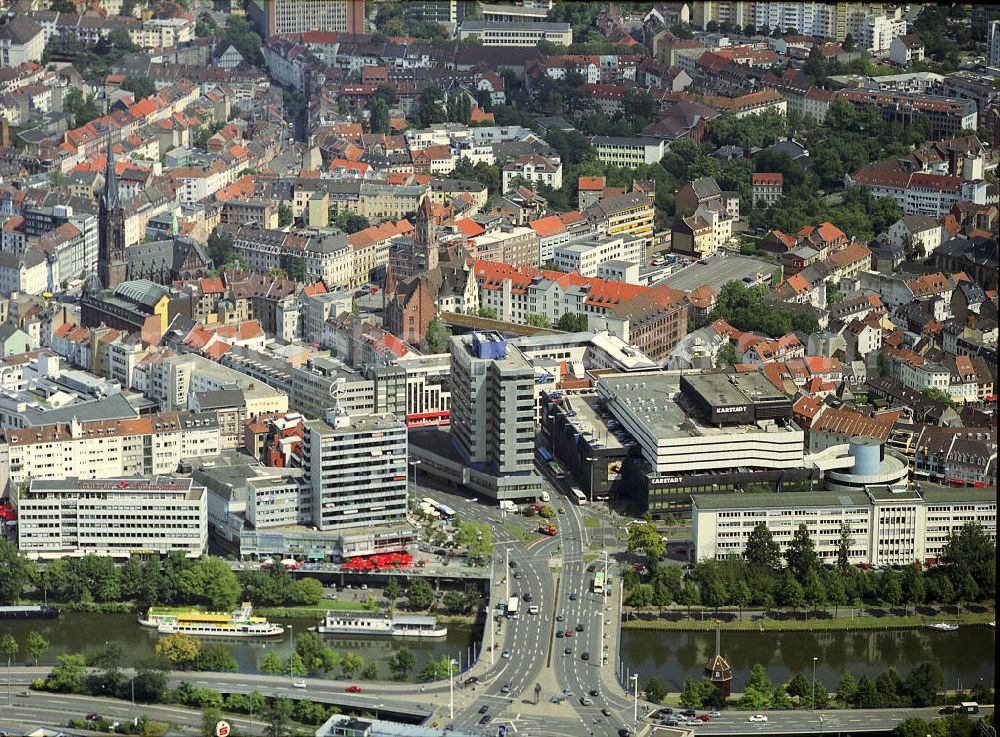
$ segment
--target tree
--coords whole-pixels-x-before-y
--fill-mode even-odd
[[[192,665],[197,661],[201,652],[201,644],[199,640],[192,636],[180,633],[166,635],[159,639],[154,646],[154,652],[159,656],[164,656],[173,666],[186,667]]]
[[[293,709],[292,702],[287,698],[278,696],[272,699],[264,714],[264,718],[266,722],[264,733],[266,737],[290,737],[294,732],[291,721]]]
[[[853,51],[857,43],[851,33],[847,33],[842,43],[842,47],[845,51],[849,52]]]
[[[497,314],[496,310],[490,307],[481,307],[477,309],[477,316],[481,318],[488,319],[497,319]]]
[[[666,684],[659,676],[652,676],[647,681],[645,687],[645,694],[647,699],[654,703],[661,703],[668,693],[668,689]]]
[[[258,67],[263,64],[262,48],[263,44],[261,38],[254,30],[249,20],[243,16],[229,15],[226,19],[224,33],[225,38],[232,43],[243,58],[250,64]]]
[[[584,332],[588,330],[589,324],[587,314],[581,313],[565,312],[557,321],[555,327],[560,330],[567,332]]]
[[[846,574],[850,567],[850,553],[853,542],[853,537],[851,533],[850,526],[846,523],[842,523],[837,548],[837,561],[836,566],[841,575]]]
[[[841,704],[847,706],[853,704],[857,688],[856,684],[851,673],[845,671],[838,682],[836,697]]]
[[[202,737],[214,737],[216,726],[221,719],[221,711],[219,707],[215,706],[204,706],[201,710],[201,733]]]
[[[107,670],[115,670],[119,669],[124,665],[125,655],[125,647],[119,642],[112,641],[105,644],[105,647],[87,663],[92,667]]]
[[[162,670],[150,668],[138,668],[133,683],[135,698],[138,702],[145,702],[154,703],[161,700],[167,688],[167,674]]]
[[[960,589],[962,578],[968,573],[984,595],[992,597],[995,590],[995,568],[996,544],[986,535],[982,526],[974,522],[968,522],[957,532],[952,532],[942,552],[942,562],[950,567],[948,572],[953,584],[958,584]],[[970,598],[976,598],[977,594]]]
[[[765,522],[760,522],[753,530],[748,540],[744,555],[749,567],[753,569],[764,570],[778,570],[780,566],[780,547],[773,537]]]
[[[788,568],[799,581],[804,581],[809,572],[815,572],[819,567],[819,558],[815,551],[815,546],[809,534],[808,529],[805,524],[800,524],[787,547],[785,557],[788,564]]]
[[[300,256],[295,256],[287,263],[287,272],[288,278],[296,282],[301,283],[306,282],[308,278],[307,265],[304,257]]]
[[[369,107],[369,132],[376,134],[383,134],[388,135],[390,132],[390,117],[389,108],[385,100],[374,96]]]
[[[281,228],[291,225],[294,221],[294,214],[290,205],[282,201],[278,205],[278,226]]]
[[[827,593],[823,583],[817,571],[811,569],[806,575],[803,584],[805,602],[811,606],[818,607],[827,601]]]
[[[309,577],[304,577],[293,581],[290,587],[289,598],[293,604],[303,606],[315,606],[322,600],[324,592],[322,584],[319,580]]]
[[[365,661],[364,657],[354,651],[349,651],[343,655],[340,663],[342,675],[346,678],[351,678],[365,667]]]
[[[541,328],[547,328],[551,327],[551,322],[547,316],[535,313],[526,314],[525,322],[530,326]]]
[[[39,660],[49,648],[50,644],[38,631],[30,631],[26,637],[25,646],[26,653],[32,657],[36,666]]]
[[[274,651],[264,654],[266,655],[258,662],[258,670],[262,673],[273,675],[281,675],[285,670],[280,658]]]
[[[417,577],[413,579],[410,584],[407,594],[408,601],[411,608],[417,610],[425,610],[429,608],[433,602],[434,598],[434,591],[430,584],[426,579]]]
[[[698,587],[689,579],[685,579],[678,602],[682,605],[688,607],[688,613],[690,616],[690,607],[697,605],[700,601],[700,593]]]
[[[805,605],[805,595],[803,587],[796,578],[790,569],[785,569],[781,585],[779,591],[779,598],[783,606],[789,607],[797,609]]]
[[[852,702],[854,706],[862,708],[873,708],[881,706],[881,702],[878,690],[874,681],[868,675],[863,675],[858,682],[856,691],[855,691]]]
[[[426,335],[426,341],[428,350],[432,353],[444,353],[450,351],[451,332],[450,328],[446,327],[439,317],[435,317],[429,324]]]
[[[887,356],[880,352],[877,354],[876,359],[878,373],[880,377],[889,377],[891,374],[891,363]]]
[[[202,556],[190,567],[181,572],[178,578],[179,591],[184,600],[194,603],[204,603],[218,610],[228,610],[234,608],[240,600],[241,588],[237,577],[224,559],[214,556]]]
[[[903,684],[902,690],[912,701],[914,706],[919,707],[934,705],[938,692],[944,688],[944,677],[940,664],[934,661],[923,661],[910,670]]]
[[[144,99],[154,94],[156,90],[155,84],[148,76],[140,76],[138,77],[128,76],[122,84],[122,88],[131,92],[136,100]]]
[[[740,612],[740,620],[742,617],[742,610],[750,603],[752,595],[747,581],[741,577],[736,580],[733,584],[730,593],[731,603],[739,608]]]
[[[21,555],[14,544],[6,538],[0,538],[0,604],[7,605],[15,603],[21,596],[23,588],[31,579],[34,568],[27,558]]]
[[[895,668],[891,666],[877,676],[876,687],[878,691],[880,702],[885,705],[901,705],[901,693],[903,686],[903,682],[901,676]]]
[[[0,640],[0,654],[6,657],[8,668],[9,669],[12,661],[17,655],[19,648],[17,641],[11,634],[5,634]]]
[[[390,657],[388,662],[389,668],[396,679],[401,681],[406,680],[416,665],[416,657],[406,645],[401,645]]]
[[[797,697],[801,699],[809,697],[811,692],[811,682],[807,679],[805,675],[800,672],[796,672],[792,678],[786,685],[786,690],[790,696]]]
[[[719,349],[716,355],[715,366],[732,366],[739,363],[739,355],[734,344],[730,342],[725,342]]]
[[[633,553],[640,551],[646,556],[647,560],[654,563],[662,557],[666,549],[662,536],[653,523],[646,522],[631,525],[628,530],[628,551]]]
[[[390,606],[402,595],[402,590],[397,577],[391,575],[383,591],[383,598],[388,602]]]
[[[902,584],[900,576],[897,572],[892,569],[887,569],[881,574],[878,590],[879,598],[887,604],[891,606],[896,606],[902,602]]]
[[[207,644],[202,647],[196,666],[198,670],[225,672],[232,672],[238,670],[238,664],[227,646],[220,644]]]
[[[690,677],[687,677],[680,699],[681,705],[690,708],[698,708],[702,706],[702,694],[698,684]]]
[[[82,654],[65,654],[57,657],[57,664],[47,678],[47,687],[53,691],[63,693],[83,693],[87,672],[86,660]]]

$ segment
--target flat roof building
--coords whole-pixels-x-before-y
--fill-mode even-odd
[[[20,550],[32,558],[55,558],[71,555],[95,554],[126,558],[136,554],[163,555],[178,551],[198,557],[207,551],[208,531],[207,507],[208,497],[206,489],[185,478],[167,476],[149,478],[134,477],[88,480],[75,478],[55,479],[33,479],[25,489],[12,497],[18,513],[18,543]]]

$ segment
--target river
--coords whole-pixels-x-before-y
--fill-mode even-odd
[[[764,664],[773,683],[785,682],[798,671],[812,678],[813,657],[818,657],[816,675],[832,692],[845,669],[856,678],[866,674],[873,677],[892,664],[903,676],[920,661],[931,660],[941,664],[947,688],[968,688],[980,678],[992,686],[995,663],[994,630],[983,627],[964,627],[957,632],[940,633],[923,630],[800,632],[779,633],[721,632],[721,651],[733,669],[733,691],[741,691],[754,663]],[[672,691],[682,691],[686,677],[701,678],[705,664],[715,652],[715,633],[623,630],[621,642],[622,667],[639,674],[641,680],[658,674]]]
[[[151,656],[159,636],[155,630],[140,626],[133,615],[64,612],[58,619],[0,620],[0,635],[11,632],[22,647],[18,660],[26,660],[23,645],[28,632],[35,629],[49,641],[51,649],[42,657],[42,662],[53,662],[57,656],[69,652],[82,652],[88,657],[98,654],[109,640],[115,640],[124,646],[128,665],[139,662]],[[387,679],[389,675],[386,662],[395,648],[404,642],[416,656],[416,673],[428,659],[439,659],[448,652],[466,667],[475,628],[477,635],[479,628],[466,624],[449,624],[446,638],[411,638],[406,640],[389,638],[358,638],[323,634],[326,645],[341,653],[353,651],[363,656],[366,662],[380,663],[380,677]],[[276,651],[283,660],[288,657],[291,633],[301,633],[317,623],[311,619],[275,619],[271,620],[287,627],[280,637],[254,639],[210,640],[228,645],[242,672],[256,672],[259,660],[269,651]]]

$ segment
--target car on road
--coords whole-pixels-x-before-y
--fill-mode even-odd
[[[557,695],[558,696],[554,696],[549,699],[550,702],[556,704],[561,704],[564,699],[564,697]]]
[[[618,737],[631,737],[631,733],[628,729],[623,727],[618,730]]]
[[[587,568],[586,571],[590,573],[591,573],[595,572],[596,568],[596,564],[591,563]]]
[[[572,647],[566,647],[564,650],[564,654],[567,655],[571,655],[573,651]]]
[[[487,724],[491,721],[492,717],[493,716],[489,714],[486,714],[479,720],[479,724],[483,725]]]
[[[561,514],[565,514],[565,510],[563,507],[559,507],[558,509],[558,513]]]
[[[565,688],[562,693],[563,693],[563,696],[567,697],[572,696],[573,693],[571,689],[567,688]]]
[[[561,613],[559,613],[556,618],[556,620],[560,622],[564,621],[564,615]]]
[[[677,726],[680,724],[679,720],[675,717],[670,717],[662,722],[662,726]]]
[[[601,709],[601,713],[606,717],[610,717],[612,713],[611,710],[606,707],[605,707]]]
[[[31,696],[31,692],[26,690],[26,691],[19,692],[17,695],[19,697],[29,697]]]
[[[306,683],[304,680],[301,680],[293,682],[292,686],[296,688],[305,689],[306,687]]]
[[[512,559],[513,560],[510,560],[508,564],[511,569],[516,568],[518,564],[517,565],[517,561]]]
[[[531,602],[533,597],[531,593],[529,592],[525,592],[522,598],[526,602]]]
[[[702,723],[702,721],[698,719],[689,719],[685,722],[685,726],[700,726]]]
[[[768,719],[766,715],[757,714],[749,717],[747,722],[756,723],[767,723]]]
[[[581,659],[585,661],[589,661],[590,657],[589,652],[583,652],[581,656]]]
[[[679,712],[680,716],[689,717],[694,717],[696,713],[693,709],[686,709]]]
[[[501,654],[502,658],[508,658],[508,660],[511,656],[511,651],[508,649],[504,649]]]
[[[529,614],[535,615],[539,614],[540,609],[537,605],[533,605],[529,607]]]
[[[352,693],[356,694],[362,692],[362,688],[357,685],[352,685],[345,688],[345,693]]]
[[[938,715],[949,715],[954,714],[958,712],[958,707],[951,705],[947,705],[938,710]]]
[[[514,579],[519,579],[521,578],[521,574],[519,571],[515,571],[514,574]]]
[[[695,718],[703,722],[707,722],[711,719],[709,715],[705,714],[706,715],[701,715]]]
[[[592,689],[589,691],[589,695],[593,697],[596,697],[600,695],[600,693],[598,689]]]
[[[722,716],[721,712],[717,711],[713,711],[708,713],[708,716],[713,719],[718,718]]]
[[[578,597],[576,593],[570,593],[569,596],[569,600],[572,601],[576,601]]]
[[[589,706],[593,705],[593,700],[587,697],[583,696],[584,697],[580,697],[579,701],[582,706]]]
[[[556,633],[556,637],[558,638],[562,638],[566,635],[565,634],[562,630],[558,630]]]
[[[584,624],[580,623],[578,623],[575,628],[577,632],[583,632],[585,628]]]
[[[485,714],[489,709],[489,705],[483,705],[479,710],[479,714]]]
[[[509,682],[505,682],[501,687],[501,693],[508,694],[511,690],[511,683]]]
[[[475,676],[470,676],[463,682],[465,686],[473,685],[479,682],[479,678]]]
[[[95,713],[91,713],[86,715],[85,719],[87,720],[85,721],[97,721],[101,719],[100,715]]]
[[[572,629],[566,629],[564,633],[565,637],[573,637],[573,633],[574,634]]]

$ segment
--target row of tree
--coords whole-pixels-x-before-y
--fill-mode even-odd
[[[823,566],[807,528],[801,524],[783,553],[764,522],[758,525],[751,534],[743,554],[724,559],[700,561],[685,577],[677,566],[658,565],[666,546],[652,524],[632,525],[629,536],[629,551],[645,553],[650,573],[647,581],[635,570],[627,569],[624,574],[625,602],[633,607],[664,607],[675,603],[685,606],[703,605],[716,608],[725,606],[770,608],[837,607],[867,603],[894,606],[933,603],[945,605],[991,599],[995,596],[995,544],[980,525],[969,522],[948,538],[939,565],[923,571],[917,564],[877,571],[855,567],[849,563],[853,537],[849,528],[841,529],[835,565]]]

